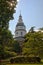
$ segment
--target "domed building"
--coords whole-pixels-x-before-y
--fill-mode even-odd
[[[15,38],[16,40],[21,42],[24,41],[24,36],[26,33],[26,28],[23,22],[23,20],[21,15],[20,13],[19,17],[15,30]]]

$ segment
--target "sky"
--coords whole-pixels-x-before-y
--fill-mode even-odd
[[[10,31],[11,29],[12,34],[16,34],[14,33],[16,25],[17,24],[20,13],[21,10],[21,16],[22,14],[23,21],[26,27],[26,30],[29,31],[29,29],[33,26],[35,26],[36,31],[37,29],[43,27],[43,0],[19,0],[19,1],[16,7],[16,13],[13,14],[14,19],[12,20],[10,20],[9,27]]]

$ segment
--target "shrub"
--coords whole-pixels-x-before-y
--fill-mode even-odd
[[[10,60],[10,63],[14,63],[14,59],[12,57]]]
[[[17,57],[13,59],[15,63],[34,63],[41,62],[41,61],[40,57]]]

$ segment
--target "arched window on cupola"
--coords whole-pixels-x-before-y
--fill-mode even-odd
[[[21,35],[23,35],[23,32],[21,32]]]

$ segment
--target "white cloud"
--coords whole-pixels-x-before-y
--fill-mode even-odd
[[[18,0],[17,0],[18,2],[20,1]]]

